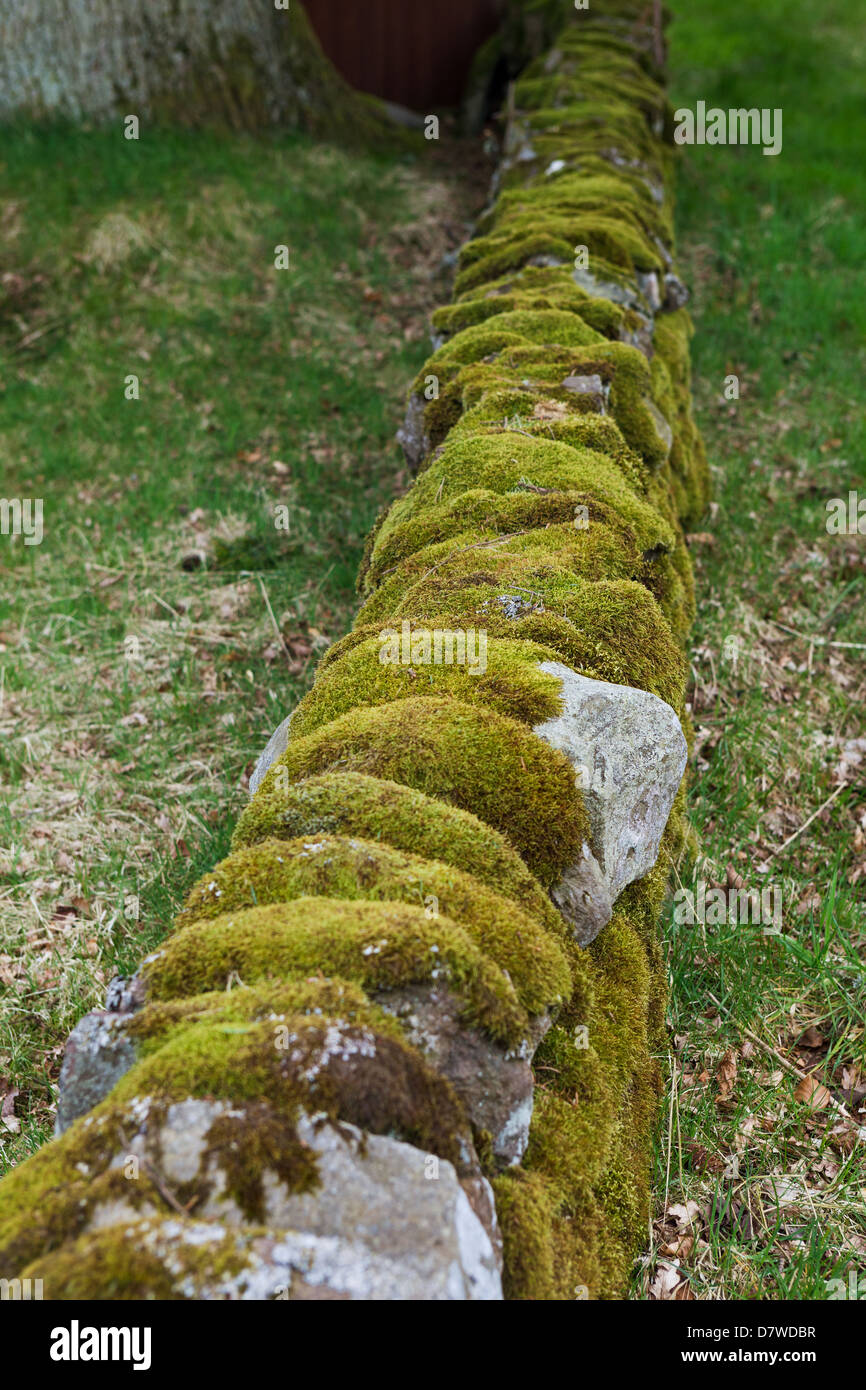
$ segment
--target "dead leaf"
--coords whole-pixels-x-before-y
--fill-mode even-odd
[[[695,1140],[687,1140],[684,1146],[690,1157],[694,1168],[701,1172],[710,1172],[720,1175],[724,1173],[726,1165],[722,1159]]]
[[[12,1088],[4,1095],[0,1109],[0,1127],[14,1134],[20,1133],[20,1122],[14,1112],[14,1102],[20,1091],[16,1088]]]
[[[832,1099],[830,1092],[825,1086],[816,1080],[814,1076],[809,1075],[803,1078],[794,1091],[794,1099],[808,1105],[811,1110],[820,1110],[827,1107]]]
[[[723,1101],[732,1096],[734,1085],[737,1079],[737,1062],[735,1049],[728,1049],[723,1056],[719,1063],[716,1074],[719,1090],[717,1101]]]
[[[688,1200],[684,1203],[674,1203],[669,1206],[666,1213],[666,1220],[673,1220],[679,1229],[693,1229],[701,1216],[701,1207],[695,1200]]]
[[[649,1298],[654,1301],[681,1300],[692,1300],[695,1296],[690,1288],[687,1277],[680,1268],[664,1263],[660,1263],[657,1268],[649,1286]]]
[[[547,399],[543,399],[536,402],[532,411],[534,419],[552,421],[567,419],[569,413],[568,407],[563,402]]]

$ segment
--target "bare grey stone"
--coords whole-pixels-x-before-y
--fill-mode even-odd
[[[512,621],[516,621],[527,614],[544,612],[544,604],[539,597],[526,598],[520,595],[503,594],[496,596],[495,602],[499,604],[503,610],[505,617]],[[481,606],[479,612],[487,611],[489,601],[486,600]]]
[[[636,310],[631,310],[632,313],[637,320],[637,325],[631,329],[625,321],[622,325],[619,332],[619,340],[636,347],[648,360],[652,360],[655,354],[653,339],[654,320]]]
[[[651,398],[645,397],[644,402],[652,418],[657,433],[667,454],[669,457],[673,442],[673,432],[667,420]]]
[[[404,1262],[373,1253],[362,1243],[343,1237],[317,1235],[297,1230],[263,1233],[254,1227],[228,1228],[216,1222],[169,1217],[138,1220],[130,1215],[123,1217],[126,1237],[161,1263],[177,1295],[194,1301],[501,1301],[500,1286],[468,1289],[456,1261],[443,1277],[424,1278],[424,1271],[407,1267]]]
[[[145,992],[141,976],[137,973],[130,977],[116,976],[112,978],[106,990],[105,1008],[107,1012],[122,1014],[131,1014],[143,1006]]]
[[[475,1125],[492,1133],[494,1154],[502,1167],[520,1163],[528,1143],[534,1080],[530,1064],[534,1051],[551,1024],[547,1015],[534,1020],[533,1030],[521,1049],[509,1052],[477,1030],[468,1028],[460,1022],[462,1002],[448,989],[421,985],[375,994],[376,1002],[403,1021],[409,1041],[421,1050],[437,1071],[451,1082]]]
[[[424,416],[426,402],[420,394],[413,392],[409,397],[403,424],[397,433],[396,438],[410,467],[417,471],[430,449],[430,441],[425,429]]]
[[[573,269],[573,278],[576,284],[594,297],[609,299],[625,307],[639,310],[646,314],[649,307],[637,284],[632,284],[625,279],[621,282],[597,277],[587,269],[578,266]]]
[[[657,273],[652,271],[647,273],[637,273],[637,280],[642,292],[648,303],[654,315],[661,307],[663,302]]]
[[[609,886],[602,870],[588,844],[584,843],[579,858],[567,868],[560,881],[551,891],[552,899],[571,925],[575,939],[582,945],[588,945],[611,919],[613,905]]]
[[[301,1115],[295,1124],[299,1140],[315,1154],[319,1185],[306,1193],[291,1192],[277,1173],[263,1167],[264,1225],[268,1232],[267,1257],[255,1279],[239,1279],[234,1294],[198,1291],[198,1297],[270,1298],[281,1284],[292,1299],[295,1273],[302,1277],[297,1297],[344,1296],[355,1299],[501,1300],[501,1245],[492,1193],[473,1155],[469,1179],[460,1180],[452,1163],[393,1138],[367,1133],[348,1123],[331,1124],[324,1115]],[[200,1241],[222,1240],[227,1233],[243,1232],[249,1222],[233,1196],[207,1137],[215,1121],[229,1115],[243,1121],[245,1110],[226,1101],[191,1099],[154,1111],[147,1097],[128,1102],[125,1126],[127,1145],[111,1165],[121,1169],[135,1155],[153,1165],[168,1188],[198,1179],[207,1193],[194,1209]],[[155,1216],[154,1207],[113,1198],[92,1210],[88,1229],[98,1230]]]
[[[286,751],[288,744],[288,732],[292,714],[289,714],[274,731],[258,760],[249,782],[249,788],[251,796],[255,793],[272,764]]]
[[[690,296],[689,290],[681,280],[674,274],[670,272],[664,276],[665,294],[664,308],[668,310],[673,310],[683,307],[688,303]]]
[[[645,875],[656,862],[661,840],[687,762],[687,745],[678,717],[670,706],[650,692],[586,678],[559,662],[543,662],[539,669],[562,680],[563,712],[535,728],[537,734],[568,757],[574,767],[590,818],[592,852],[607,884],[612,903],[627,885]],[[593,871],[584,854],[554,891],[554,897],[574,897],[568,882],[576,880],[578,896],[583,890],[592,896]],[[603,901],[599,898],[598,915],[603,916]]]
[[[84,1016],[72,1031],[67,1041],[59,1081],[58,1107],[55,1122],[55,1136],[62,1134],[76,1119],[85,1114],[103,1099],[133,1064],[136,1058],[136,1048],[124,1031],[125,1015],[96,1010]]]
[[[527,266],[546,268],[557,267],[566,263],[561,258],[550,254],[539,254],[529,258],[526,262]]]
[[[604,415],[607,402],[609,391],[598,374],[589,375],[569,375],[562,381],[562,386],[572,394],[580,396],[589,402],[593,411]]]

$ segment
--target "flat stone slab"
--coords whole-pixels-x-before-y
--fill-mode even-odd
[[[292,716],[290,713],[274,731],[258,760],[255,768],[250,778],[249,789],[251,795],[255,793],[272,764],[285,752],[288,745],[288,730]]]

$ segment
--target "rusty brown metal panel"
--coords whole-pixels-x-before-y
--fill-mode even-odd
[[[495,31],[504,10],[504,0],[304,0],[305,7],[324,49],[338,70],[357,88],[425,113],[460,103],[472,59],[480,44]]]

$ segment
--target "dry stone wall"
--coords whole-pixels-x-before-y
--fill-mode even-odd
[[[435,314],[436,349],[413,386],[401,439],[417,480],[380,520],[366,552],[356,627],[324,657],[313,689],[269,741],[227,859],[195,885],[165,942],[74,1031],[65,1059],[57,1138],[0,1184],[0,1275],[42,1278],[46,1297],[544,1299],[621,1298],[646,1225],[651,1140],[659,1089],[666,983],[656,924],[671,864],[684,847],[685,643],[694,605],[684,530],[706,507],[708,472],[689,408],[689,320],[673,259],[671,115],[663,85],[652,5],[609,0],[577,13],[510,91],[504,156],[491,205],[460,258],[453,303]]]

